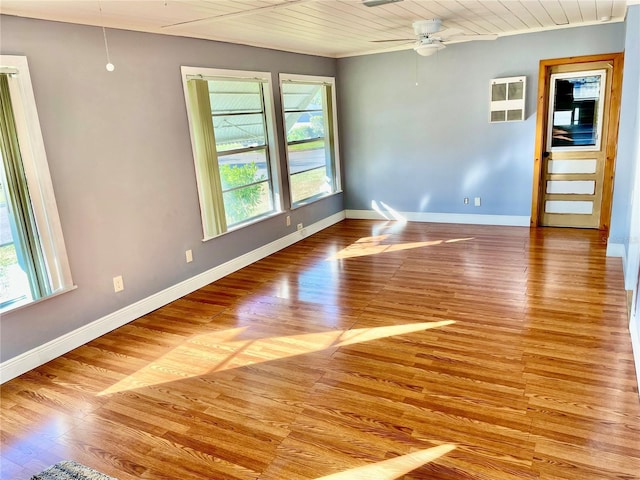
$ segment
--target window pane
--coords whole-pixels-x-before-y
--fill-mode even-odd
[[[305,84],[286,83],[282,84],[283,100],[285,112],[293,111],[314,110],[323,110],[322,101],[323,85],[317,84]]]
[[[218,159],[222,187],[224,191],[237,187],[251,184],[268,178],[268,171],[266,157],[266,150],[263,148],[250,151],[221,156]]]
[[[326,162],[325,143],[323,139],[319,139],[308,142],[290,145],[288,146],[289,168],[290,175],[307,170],[326,166]]]
[[[291,188],[292,202],[296,203],[317,195],[333,192],[332,183],[328,176],[326,167],[323,165],[322,167],[297,173],[291,175]]]
[[[0,179],[0,309],[18,302],[23,302],[32,300],[31,290],[28,277],[20,264],[12,232],[14,229],[12,226],[13,219],[7,202],[4,187],[7,179]],[[0,172],[4,172],[1,167]]]
[[[223,151],[239,149],[254,146],[261,146],[265,145],[265,134],[264,117],[260,112],[259,114],[214,116],[213,120],[216,142],[216,147],[219,152]]]
[[[210,95],[210,101],[213,114],[247,112],[258,112],[262,111],[261,87],[261,82],[250,82],[234,80],[232,81],[210,80],[208,83]]]
[[[601,98],[601,84],[604,77],[600,75],[584,76],[579,76],[568,78],[556,78],[554,82],[553,115],[552,114],[553,128],[551,134],[551,147],[586,146],[596,145],[599,132],[598,117]]]
[[[287,125],[291,125],[287,133],[287,142],[291,142],[310,139],[321,138],[325,136],[324,127],[324,115],[322,111],[312,111],[314,112],[291,113],[287,115]]]
[[[237,224],[268,213],[273,210],[269,184],[267,181],[241,188],[228,191],[223,194],[225,209],[226,220],[228,225],[232,226]]]

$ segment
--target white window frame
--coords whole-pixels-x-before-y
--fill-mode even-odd
[[[11,310],[40,301],[76,288],[73,283],[48,164],[27,60],[26,56],[0,55],[0,72],[15,74],[9,75],[9,85],[20,149],[34,214],[51,286],[52,293],[44,297],[10,304],[3,308],[0,312],[4,313]]]
[[[275,129],[275,109],[273,97],[272,74],[267,72],[221,69],[204,67],[181,66],[181,74],[189,127],[200,207],[203,230],[203,242],[240,229],[283,212],[280,189],[279,161],[277,139]],[[199,169],[193,132],[194,128],[190,106],[188,86],[188,79],[200,76],[204,81],[208,78],[216,79],[227,78],[231,80],[254,80],[263,82],[267,85],[263,88],[268,149],[269,155],[268,161],[270,170],[273,201],[273,210],[265,214],[242,223],[230,227],[227,231],[215,236],[208,235],[206,230],[205,213],[209,207],[202,194],[202,183],[209,180],[203,178]]]
[[[317,195],[294,203],[291,199],[291,208],[294,209],[337,194],[342,193],[342,186],[339,141],[338,130],[337,107],[337,99],[335,81],[335,77],[296,74],[280,73],[279,78],[281,97],[281,101],[283,124],[284,140],[287,170],[287,176],[289,184],[289,189],[291,193],[291,178],[289,160],[289,153],[287,137],[286,115],[282,87],[283,83],[289,82],[310,83],[329,85],[331,88],[332,113],[331,111],[332,118],[333,132],[325,132],[325,138],[332,136],[333,150],[334,191],[324,195]]]

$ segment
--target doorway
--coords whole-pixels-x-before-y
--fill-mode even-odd
[[[531,226],[549,226],[600,229],[607,237],[610,224],[621,93],[623,53],[608,54],[547,60],[540,61],[532,205]]]

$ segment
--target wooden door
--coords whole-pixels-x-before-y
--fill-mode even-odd
[[[622,54],[563,59],[541,62],[536,147],[536,167],[534,173],[534,197],[532,207],[532,225],[592,228],[608,231],[610,219],[614,168],[618,126]]]

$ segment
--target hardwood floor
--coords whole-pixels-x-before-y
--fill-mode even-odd
[[[347,220],[189,295],[3,385],[1,411],[2,479],[23,479],[62,459],[73,459],[120,479],[259,479],[264,480],[331,479],[640,479],[640,406],[626,316],[626,302],[620,259],[607,257],[596,231],[412,223],[408,224]]]

